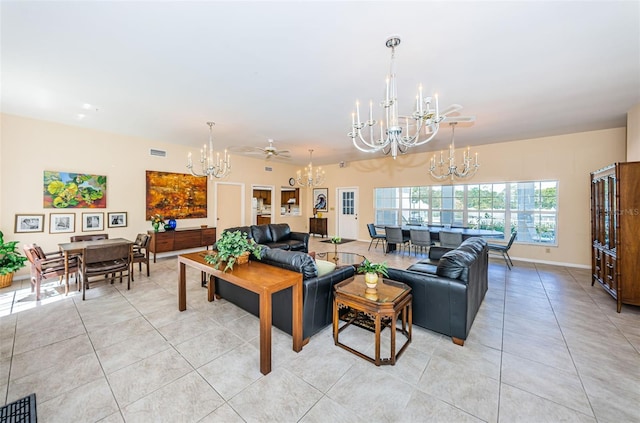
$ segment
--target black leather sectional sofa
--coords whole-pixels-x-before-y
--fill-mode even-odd
[[[239,230],[245,233],[257,243],[271,248],[296,251],[308,252],[309,234],[301,232],[292,232],[288,224],[274,224],[258,225],[235,227],[224,230],[233,232]]]
[[[303,277],[303,339],[307,339],[319,331],[332,323],[332,314],[334,285],[353,276],[355,271],[352,266],[341,267],[324,276],[318,276],[318,269],[315,262],[311,256],[303,252],[296,252],[279,249],[263,248],[261,261],[267,264],[302,273]],[[254,315],[259,317],[259,295],[215,277],[215,292],[222,298],[235,304]],[[292,334],[292,288],[272,294],[272,324],[288,334]]]
[[[388,268],[389,278],[407,284],[412,288],[413,300],[413,324],[450,336],[454,343],[463,346],[479,308],[488,289],[488,252],[485,239],[479,238],[468,238],[456,249],[444,249],[440,247],[431,247],[435,254],[411,266],[407,270]]]

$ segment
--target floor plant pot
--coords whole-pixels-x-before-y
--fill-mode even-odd
[[[11,286],[14,274],[14,272],[12,272],[4,275],[0,275],[0,288],[3,288]]]

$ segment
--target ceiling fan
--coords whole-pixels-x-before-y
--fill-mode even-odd
[[[458,112],[463,106],[457,104],[453,104],[443,109],[439,114],[444,118],[441,122],[441,124],[462,123],[470,123],[476,120],[476,116],[460,116]],[[399,116],[403,123],[403,127],[408,121],[410,129],[414,127],[416,122],[412,117],[408,116]],[[427,127],[428,132],[432,132],[433,129],[431,127]]]
[[[284,159],[289,159],[291,158],[289,150],[280,150],[273,146],[274,139],[268,139],[269,145],[263,148],[261,147],[243,146],[245,147],[230,147],[229,150],[235,152],[242,154],[256,156],[264,156],[265,160],[269,160],[273,158]]]

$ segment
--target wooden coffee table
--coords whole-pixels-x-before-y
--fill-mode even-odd
[[[335,344],[379,366],[383,364],[395,365],[396,360],[404,351],[412,340],[412,301],[411,288],[402,283],[391,280],[381,278],[375,290],[368,289],[364,281],[364,275],[358,275],[335,285],[335,292],[333,312],[333,328]],[[370,357],[346,345],[339,342],[339,333],[347,327],[355,322],[358,316],[362,317],[363,314],[373,320],[375,325],[375,357]],[[383,327],[387,327],[391,330],[390,353],[389,358],[380,358],[380,334]],[[340,328],[340,309],[350,308],[354,311],[353,316]],[[396,332],[398,328],[407,339],[396,355]],[[398,318],[401,314],[401,328],[396,327]]]
[[[179,267],[178,288],[178,307],[180,311],[186,310],[186,266],[190,266],[208,274],[219,278],[253,292],[259,295],[260,333],[260,370],[262,374],[268,374],[271,370],[271,341],[272,319],[272,294],[292,286],[292,327],[293,349],[296,353],[301,351],[303,346],[302,331],[302,274],[262,263],[256,261],[241,265],[236,264],[232,270],[225,272],[215,269],[204,260],[205,252],[183,254],[178,256]],[[208,300],[213,302],[214,296],[213,281],[209,281]]]

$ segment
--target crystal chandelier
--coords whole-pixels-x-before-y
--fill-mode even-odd
[[[206,143],[200,151],[200,161],[202,168],[201,173],[194,171],[191,152],[188,155],[188,162],[187,167],[194,176],[203,177],[208,177],[212,180],[215,178],[222,178],[228,175],[230,172],[231,167],[230,162],[230,155],[227,154],[227,150],[225,148],[223,160],[220,157],[220,153],[216,153],[215,161],[214,158],[212,132],[212,128],[215,122],[206,122],[210,129],[208,151]]]
[[[438,180],[443,180],[449,178],[452,180],[456,177],[461,178],[470,177],[475,174],[479,166],[478,158],[478,154],[476,151],[474,163],[472,161],[470,147],[463,151],[463,159],[460,166],[455,164],[455,154],[454,135],[456,122],[452,122],[450,125],[452,130],[451,141],[449,148],[449,157],[446,159],[443,158],[443,152],[441,151],[438,160],[435,154],[431,159],[430,164],[430,172],[431,176]]]
[[[408,148],[422,145],[433,139],[439,129],[440,122],[444,119],[446,114],[462,107],[456,104],[440,115],[438,104],[438,97],[423,97],[422,85],[419,86],[415,104],[415,110],[411,116],[399,116],[396,84],[395,57],[395,47],[399,46],[401,39],[397,36],[392,36],[386,40],[386,46],[391,49],[391,58],[390,73],[386,80],[386,90],[385,99],[380,103],[385,110],[386,128],[383,121],[378,122],[373,119],[373,103],[369,101],[369,115],[367,121],[361,123],[359,105],[356,101],[356,112],[352,114],[352,131],[348,134],[352,139],[354,146],[362,152],[374,152],[381,151],[386,155],[390,154],[395,159],[399,153],[405,153]],[[379,138],[376,139],[376,132],[374,128],[379,122]],[[362,131],[369,132],[367,140]],[[407,132],[403,135],[403,125]],[[410,134],[410,125],[414,131]]]
[[[308,166],[302,171],[298,170],[296,179],[299,185],[305,187],[311,187],[318,186],[324,183],[325,177],[325,173],[321,167],[317,167],[314,172],[312,161],[312,155],[313,149],[310,149],[310,161]]]

